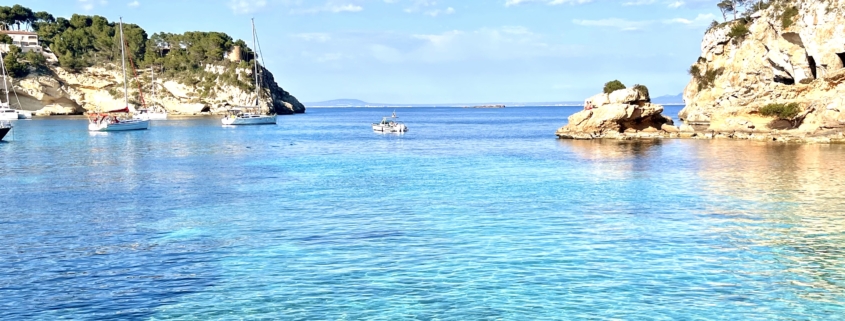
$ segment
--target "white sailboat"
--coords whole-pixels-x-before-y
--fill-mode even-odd
[[[270,115],[262,115],[260,111],[260,88],[259,71],[257,51],[257,35],[255,29],[254,20],[252,20],[253,44],[253,65],[254,69],[253,72],[255,80],[255,106],[242,106],[229,109],[228,114],[220,121],[225,125],[257,125],[276,124],[276,114],[271,110]]]
[[[0,52],[0,66],[2,66],[2,73],[3,81],[5,96],[5,102],[0,101],[0,121],[17,120],[19,117],[17,111],[11,108],[10,104],[9,91],[6,74],[5,64],[3,58],[2,52]]]
[[[167,112],[165,108],[161,106],[154,106],[150,108],[145,108],[137,110],[133,118],[143,120],[167,120]],[[155,97],[155,88],[154,69],[151,65],[150,69],[151,73],[151,77],[152,91],[151,97]]]
[[[129,114],[128,101],[128,91],[126,75],[125,60],[125,45],[121,17],[120,22],[120,33],[122,65],[124,82],[124,98],[125,108],[110,111],[106,113],[101,113],[89,114],[89,131],[118,131],[141,130],[145,130],[149,128],[149,120],[133,119],[124,119],[120,114]]]

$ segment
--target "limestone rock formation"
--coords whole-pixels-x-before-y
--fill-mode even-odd
[[[647,97],[632,89],[621,89],[608,94],[600,94],[585,100],[586,109],[568,117],[569,123],[557,131],[556,135],[562,139],[585,139],[608,138],[622,139],[643,138],[676,137],[680,130],[674,126],[671,118],[662,115],[663,106],[649,103]]]
[[[793,0],[789,1],[776,1],[766,9],[756,12],[748,18],[712,28],[704,36],[701,47],[701,55],[691,69],[693,76],[683,95],[687,105],[678,116],[686,125],[704,125],[708,131],[718,133],[746,132],[769,135],[776,130],[785,131],[792,135],[816,135],[830,129],[837,129],[845,127],[845,46],[845,0]],[[798,103],[803,111],[797,116],[788,120],[762,116],[758,110],[772,103]],[[745,24],[750,33],[740,37],[731,37],[730,29],[737,24]],[[793,18],[788,12],[798,12]]]
[[[59,67],[51,67],[49,74],[36,75],[32,74],[20,79],[7,78],[15,92],[10,95],[14,106],[18,99],[23,110],[36,111],[39,115],[60,114],[71,114],[123,108],[123,77],[121,71],[113,66],[106,67],[90,67],[78,72],[71,72]],[[254,105],[255,93],[238,87],[217,82],[212,90],[205,90],[199,86],[184,85],[173,79],[157,78],[153,85],[146,71],[139,71],[139,76],[146,104],[163,106],[169,113],[177,115],[194,115],[202,112],[221,113],[231,106],[246,105]],[[262,73],[264,87],[261,94],[260,105],[265,111],[271,108],[278,114],[304,113],[305,107],[297,99],[277,85],[271,73],[265,69]],[[138,82],[129,80],[130,109],[139,108]],[[220,75],[227,71],[219,66],[208,66],[205,70]],[[250,70],[239,70],[238,72],[249,74]],[[150,96],[154,85],[156,96]]]

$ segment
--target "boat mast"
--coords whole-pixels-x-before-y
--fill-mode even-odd
[[[260,86],[258,74],[258,69],[257,56],[258,52],[256,42],[257,44],[254,21],[254,18],[251,19],[252,26],[253,44],[253,49],[254,71],[255,84],[256,104],[257,109],[260,114],[260,105],[259,101],[260,97],[259,96]]]
[[[8,103],[10,108],[11,108],[10,98],[9,97],[7,80],[6,75],[5,63],[3,59],[2,52],[0,52],[0,65],[2,65],[3,82],[4,86],[4,90],[6,98],[6,102]]]
[[[120,33],[121,49],[122,59],[121,63],[122,63],[124,86],[124,95],[125,107],[128,108],[128,90],[126,78],[125,59],[125,52],[124,45],[125,47],[124,36],[122,26],[122,17],[120,17]]]

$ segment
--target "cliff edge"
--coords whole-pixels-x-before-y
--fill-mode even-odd
[[[16,97],[20,101],[21,109],[33,111],[41,115],[60,114],[77,114],[89,111],[99,111],[123,108],[123,77],[121,71],[114,66],[101,66],[85,68],[79,71],[70,71],[58,66],[50,66],[49,72],[33,73],[21,78],[7,78],[15,92],[9,96]],[[128,84],[130,107],[136,109],[142,106],[139,91],[139,82],[145,104],[149,106],[156,105],[164,107],[169,113],[177,115],[192,115],[204,112],[221,113],[231,106],[246,105],[253,105],[255,101],[255,92],[250,88],[214,79],[206,79],[207,85],[188,85],[169,77],[158,78],[153,81],[149,70],[138,71],[140,81],[130,80]],[[305,113],[305,106],[292,95],[277,85],[270,72],[265,70],[261,73],[264,86],[261,90],[259,104],[264,111],[272,110],[279,114]],[[246,78],[251,77],[251,71],[208,65],[206,69],[206,78],[213,77],[222,78],[227,73],[236,73]],[[12,97],[13,106],[17,106],[17,101]]]
[[[706,32],[701,45],[701,55],[690,69],[691,79],[684,92],[685,107],[678,115],[686,125],[693,125],[711,132],[737,132],[770,135],[776,133],[801,136],[840,135],[845,125],[845,31],[845,0],[781,0],[762,2],[757,11],[744,18],[714,26]]]

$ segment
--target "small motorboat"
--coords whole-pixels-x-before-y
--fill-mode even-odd
[[[373,130],[377,132],[394,133],[403,133],[408,131],[407,126],[402,122],[397,120],[397,115],[396,117],[395,111],[392,116],[388,117],[383,117],[380,123],[373,123],[372,126]]]

